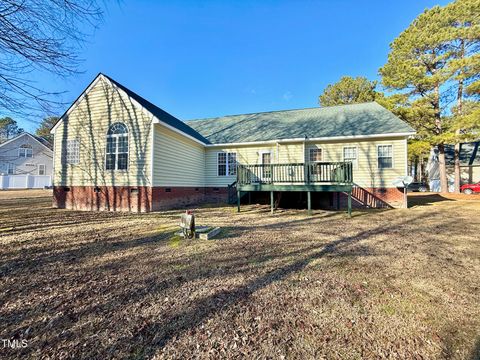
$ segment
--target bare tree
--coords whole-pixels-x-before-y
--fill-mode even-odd
[[[101,20],[103,11],[96,0],[0,0],[0,111],[24,115],[28,115],[40,112],[51,112],[53,107],[58,104],[58,93],[50,92],[42,88],[35,83],[33,73],[37,71],[43,71],[59,76],[64,77],[78,72],[80,60],[78,54],[81,44],[86,40],[87,34],[85,29],[95,28]]]

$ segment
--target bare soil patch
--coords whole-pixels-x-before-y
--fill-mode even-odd
[[[440,359],[477,359],[480,353],[480,202],[462,199],[439,199],[429,194],[411,196],[411,209],[354,211],[352,220],[338,212],[315,211],[313,217],[306,216],[306,211],[281,210],[271,217],[268,207],[245,206],[239,215],[232,207],[196,208],[197,224],[223,227],[223,233],[215,240],[181,240],[173,235],[176,230],[180,211],[146,214],[128,214],[101,212],[81,212],[52,209],[50,197],[0,199],[0,339],[27,339],[28,347],[18,349],[0,348],[1,358],[75,358],[94,359],[125,358],[283,358],[292,359],[309,358],[348,359],[371,358]]]

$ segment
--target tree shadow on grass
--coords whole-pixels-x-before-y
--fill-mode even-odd
[[[456,201],[453,199],[445,197],[440,194],[417,194],[415,195],[409,195],[408,198],[408,203],[409,207],[420,206],[430,206],[436,203],[446,201]]]
[[[355,249],[351,249],[352,245],[373,235],[385,231],[384,226],[379,228],[363,232],[328,243],[315,244],[295,251],[276,254],[275,258],[283,263],[272,270],[256,269],[264,263],[274,259],[271,255],[260,257],[244,256],[240,261],[236,253],[230,253],[230,264],[220,264],[221,271],[217,273],[208,267],[202,271],[196,272],[187,268],[178,276],[172,273],[167,278],[161,279],[156,276],[152,278],[142,278],[142,282],[129,286],[128,281],[122,286],[116,286],[107,301],[101,301],[104,290],[98,289],[86,299],[88,305],[78,315],[75,303],[56,308],[48,324],[50,332],[67,335],[84,314],[103,314],[100,329],[107,325],[118,307],[124,307],[144,301],[145,297],[163,293],[169,289],[174,290],[179,288],[187,282],[192,283],[203,278],[208,279],[214,276],[234,276],[244,272],[250,273],[258,271],[263,274],[244,285],[231,290],[224,290],[196,301],[194,305],[183,309],[172,315],[165,313],[161,323],[147,323],[136,333],[129,339],[124,339],[108,349],[99,347],[98,352],[109,352],[113,348],[121,348],[135,342],[138,348],[142,349],[141,357],[151,357],[170,340],[181,333],[197,326],[208,317],[250,297],[253,293],[304,269],[311,261],[326,256],[355,256]],[[9,324],[9,329],[16,328],[14,336],[21,338],[23,333],[28,330],[23,324],[28,323],[28,317],[44,313],[46,309],[44,304],[34,305],[20,310],[2,311],[2,318],[18,321],[17,325]],[[59,258],[47,258],[39,264],[32,263],[29,265],[41,267],[54,261],[65,262],[71,256],[80,257],[98,253],[94,243],[92,248],[83,253],[81,249],[71,250],[57,255]],[[151,238],[138,238],[123,244],[113,243],[102,249],[103,255],[108,251],[116,251],[117,247],[124,248],[149,245]],[[57,351],[62,339],[52,335],[43,340],[36,340],[31,345],[31,349],[39,347]],[[108,271],[118,274],[122,266],[128,266],[131,262],[124,259],[116,259],[118,267],[108,268],[97,266],[93,273]],[[32,318],[33,322],[27,327],[32,328],[31,332],[38,335],[46,330],[44,321]],[[373,250],[362,247],[358,256],[375,255]],[[56,279],[45,279],[45,284],[63,289],[62,284],[56,284]],[[216,251],[204,255],[209,257],[209,262],[215,262]],[[20,291],[32,291],[34,286],[37,291],[40,284],[32,283],[30,287]],[[12,292],[2,297],[4,301],[19,295]],[[24,273],[30,270],[26,266],[15,266],[15,270],[22,269]],[[82,334],[82,341],[89,341],[88,331]],[[190,266],[200,266],[205,260],[202,256],[198,263]],[[22,350],[22,354],[27,354],[31,351],[27,348]],[[300,259],[291,261],[292,255]],[[74,353],[82,349],[69,349]],[[62,276],[57,281],[67,281]],[[158,262],[150,266],[159,266]],[[169,266],[166,261],[162,266]],[[68,271],[75,271],[70,266]]]
[[[184,265],[182,271],[155,274],[141,278],[139,283],[125,280],[113,288],[97,289],[98,293],[113,292],[106,298],[88,293],[87,302],[81,313],[77,313],[74,301],[64,305],[65,314],[53,322],[52,333],[72,333],[72,329],[87,313],[101,318],[95,331],[105,331],[109,329],[110,318],[118,314],[116,309],[142,303],[146,297],[154,297],[169,291],[174,292],[185,284],[205,280],[258,272],[255,278],[242,285],[232,289],[218,291],[213,294],[196,300],[190,305],[187,300],[183,302],[172,312],[163,312],[156,322],[142,322],[141,326],[128,324],[130,337],[124,337],[113,344],[106,344],[97,348],[98,354],[112,354],[118,351],[125,355],[125,347],[131,349],[128,344],[135,344],[136,349],[141,349],[137,355],[142,358],[150,358],[163,348],[169,341],[198,326],[208,318],[250,298],[257,291],[303,270],[313,261],[325,257],[334,258],[338,257],[377,256],[375,250],[367,246],[358,246],[357,243],[396,227],[423,221],[423,219],[397,219],[389,223],[326,243],[322,242],[312,244],[290,251],[282,251],[282,246],[288,246],[290,240],[281,242],[272,252],[267,242],[256,254],[253,250],[245,249],[244,244],[221,249],[223,254],[214,248],[196,254],[193,263],[190,258],[182,254],[174,259],[158,257],[150,258],[143,264],[152,269],[159,266]],[[120,238],[104,243],[82,244],[76,248],[54,254],[38,264],[32,263],[28,266],[20,266],[23,274],[33,267],[36,271],[44,265],[54,262],[63,263],[73,256],[79,261],[119,251],[142,247],[142,252],[131,255],[131,259],[126,261],[125,257],[109,261],[107,265],[96,265],[94,270],[97,284],[104,277],[109,278],[108,272],[119,274],[134,262],[142,260],[139,256],[153,252],[155,244],[155,237],[141,237],[122,241]],[[264,232],[280,230],[282,226],[295,225],[308,226],[312,218],[305,218],[259,226],[232,227],[231,231],[240,237],[253,228]],[[47,337],[48,341],[38,340],[45,346],[58,351],[62,340],[53,335]],[[24,314],[2,314],[12,320],[18,316],[17,330],[25,319]],[[79,335],[82,343],[91,341],[91,330],[87,329]],[[61,286],[64,278],[44,279],[49,282],[51,287]],[[34,320],[33,328],[41,335],[45,330],[41,322]],[[317,230],[329,237],[338,235],[332,230],[323,229]],[[42,310],[31,309],[27,313],[43,312],[47,310],[41,305]],[[81,349],[71,348],[72,353],[80,355]],[[276,261],[270,266],[264,266],[271,261]],[[427,216],[439,216],[433,212]],[[37,347],[38,343],[32,343],[32,347]],[[23,353],[28,354],[29,349],[25,349]],[[75,271],[70,266],[67,271]],[[227,259],[223,259],[224,255],[228,255]]]
[[[355,256],[354,250],[348,250],[349,247],[376,234],[382,233],[385,229],[381,226],[375,229],[344,237],[326,244],[317,246],[317,249],[309,254],[304,254],[302,258],[285,265],[256,278],[244,285],[232,290],[221,291],[197,301],[195,305],[169,317],[160,324],[151,324],[130,338],[128,342],[135,342],[142,341],[146,346],[141,354],[142,358],[149,358],[164,347],[170,340],[177,337],[182,333],[196,327],[207,318],[219,312],[225,311],[236,303],[248,299],[253,293],[304,269],[313,261],[326,256],[343,256],[346,251],[350,257]],[[368,252],[364,246],[359,250],[362,257]],[[394,225],[401,226],[401,222]]]
[[[480,360],[480,336],[478,337],[477,338],[474,347],[473,347],[470,355],[469,360]]]

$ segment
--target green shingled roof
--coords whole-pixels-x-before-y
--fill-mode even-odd
[[[289,139],[309,137],[313,138],[347,136],[356,136],[380,134],[409,133],[416,131],[382,106],[374,102],[367,103],[317,108],[294,110],[277,111],[228,116],[207,119],[193,120],[188,121],[187,124],[198,132],[212,143],[231,143]]]

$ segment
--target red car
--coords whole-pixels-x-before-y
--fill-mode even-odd
[[[465,184],[460,187],[461,191],[465,194],[480,193],[480,182],[473,184]]]

